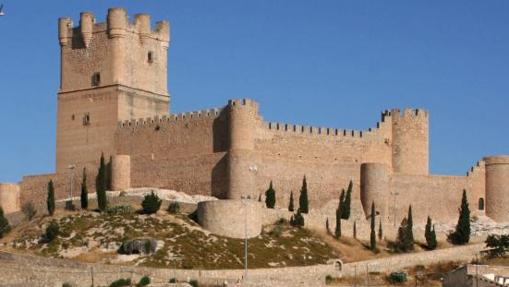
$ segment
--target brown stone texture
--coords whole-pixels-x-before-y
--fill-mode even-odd
[[[87,168],[89,191],[94,192],[94,182],[101,152],[108,162],[111,156],[113,188],[154,187],[173,189],[191,194],[213,195],[221,199],[238,199],[243,196],[262,197],[272,180],[276,193],[276,207],[287,207],[291,191],[297,205],[303,177],[307,178],[310,209],[330,208],[331,202],[338,200],[341,190],[353,182],[352,206],[365,217],[371,200],[375,202],[384,221],[400,221],[406,214],[409,205],[413,206],[415,218],[419,220],[429,215],[435,220],[451,221],[456,219],[462,191],[467,190],[471,209],[477,212],[478,200],[486,200],[487,214],[498,220],[508,220],[509,178],[505,156],[499,164],[492,158],[479,162],[464,176],[429,175],[429,113],[421,109],[385,110],[375,127],[364,130],[354,130],[267,122],[260,116],[258,103],[249,99],[230,100],[223,108],[173,114],[169,112],[169,94],[167,88],[167,52],[170,38],[168,22],[158,22],[155,28],[150,28],[150,17],[144,13],[136,16],[129,23],[125,9],[109,9],[106,23],[95,23],[92,13],[82,13],[79,27],[72,27],[70,18],[61,18],[59,22],[59,39],[61,47],[61,82],[58,98],[56,174],[24,177],[21,183],[21,202],[45,199],[48,179],[54,179],[58,197],[68,196],[74,172],[73,190],[78,191],[82,168]]]
[[[3,210],[5,214],[15,212],[20,210],[20,188],[18,184],[6,183],[0,183],[0,206]]]
[[[508,182],[509,178],[509,156],[491,156],[484,159],[486,166],[486,215],[498,222],[509,222],[509,186]]]
[[[201,226],[211,232],[216,234],[233,238],[250,238],[258,236],[261,232],[262,228],[262,204],[256,201],[250,200],[217,200],[213,201],[206,201],[198,203],[197,212],[198,221]]]

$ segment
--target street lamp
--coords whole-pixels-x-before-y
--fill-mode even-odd
[[[393,211],[393,226],[396,227],[396,196],[400,194],[399,193],[395,191],[396,192],[391,192],[391,195],[393,195],[393,209],[392,207]]]
[[[248,269],[248,247],[247,226],[247,200],[251,197],[249,196],[241,195],[241,200],[243,204],[244,210],[244,246],[244,258],[244,283],[248,282],[247,281]]]
[[[73,210],[73,202],[72,204],[73,197],[73,193],[74,169],[77,167],[73,164],[72,164],[68,166],[68,168],[70,172],[69,176],[70,178],[70,184],[69,199],[67,203],[66,204],[66,208],[70,210]]]

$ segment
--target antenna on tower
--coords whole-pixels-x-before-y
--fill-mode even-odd
[[[0,16],[4,16],[5,14],[3,10],[3,6],[5,5],[1,4],[0,5]]]

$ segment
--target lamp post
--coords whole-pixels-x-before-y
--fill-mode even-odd
[[[391,195],[393,195],[393,209],[392,207],[393,211],[393,226],[396,227],[396,196],[400,194],[399,193],[395,191],[396,192],[391,192]]]
[[[66,207],[71,208],[72,208],[73,192],[74,170],[76,166],[73,164],[72,164],[68,166],[69,171],[70,169],[70,175],[69,173],[70,179],[70,184],[69,199],[68,203],[66,205],[68,204],[69,206]]]
[[[244,283],[247,282],[248,268],[248,246],[247,227],[247,201],[250,197],[248,196],[241,195],[241,200],[244,206],[244,248],[244,276]]]

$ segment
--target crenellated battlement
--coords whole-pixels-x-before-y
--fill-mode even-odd
[[[418,108],[419,109],[406,108],[402,110],[395,108],[396,109],[385,110],[382,114],[382,121],[385,121],[387,117],[391,117],[392,119],[397,121],[398,120],[402,118],[410,118],[417,119],[422,118],[426,119],[429,117],[429,113],[427,110]]]
[[[320,127],[304,125],[292,124],[276,122],[264,122],[264,127],[272,131],[293,132],[291,133],[301,134],[318,135],[336,137],[361,138],[370,138],[371,136],[378,135],[385,125],[387,125],[386,121],[390,114],[386,115],[384,111],[382,114],[381,121],[377,122],[375,127],[369,128],[365,130],[346,129],[326,127]]]
[[[192,120],[207,118],[217,118],[220,114],[222,110],[221,108],[214,108],[210,109],[206,109],[197,111],[174,114],[144,118],[126,120],[118,122],[118,129],[125,129],[136,128],[151,127],[157,125],[168,123],[188,122]]]
[[[471,166],[467,172],[466,171],[466,176],[469,177],[474,175],[478,173],[479,172],[484,172],[485,168],[485,161],[483,160],[478,160],[475,165]]]
[[[142,13],[134,15],[133,21],[129,21],[127,11],[122,8],[110,8],[107,15],[106,22],[96,23],[96,18],[92,12],[84,12],[80,13],[79,25],[74,27],[71,17],[63,17],[59,19],[59,39],[61,46],[65,46],[70,43],[72,38],[79,37],[83,40],[84,48],[88,48],[93,38],[93,34],[104,32],[108,33],[110,38],[125,37],[128,33],[137,34],[141,41],[148,39],[153,39],[165,43],[170,42],[170,25],[168,21],[160,21],[156,22],[155,29],[151,28],[151,18],[149,14]]]

